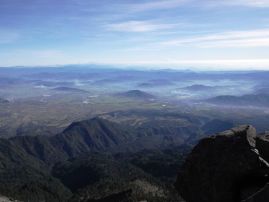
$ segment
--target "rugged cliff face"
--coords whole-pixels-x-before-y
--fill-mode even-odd
[[[214,136],[201,140],[188,157],[185,162],[177,178],[176,187],[183,198],[188,202],[237,202],[241,201],[252,202],[261,202],[269,200],[269,187],[268,183],[269,165],[267,162],[269,159],[268,149],[269,151],[269,139],[267,135],[259,136],[256,135],[256,130],[252,126],[244,125],[218,134]]]

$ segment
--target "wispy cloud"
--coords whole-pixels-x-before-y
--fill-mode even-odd
[[[142,3],[131,4],[130,7],[131,10],[133,11],[137,11],[137,12],[141,11],[158,10],[169,9],[184,5],[184,4],[189,2],[193,0],[156,0],[154,1],[153,1]]]
[[[135,12],[148,11],[157,10],[172,9],[187,5],[193,6],[206,7],[210,6],[210,7],[231,6],[243,6],[248,7],[265,8],[269,7],[269,0],[154,0],[156,1],[151,1],[143,3],[139,3],[129,4],[128,6],[129,10]]]
[[[225,0],[221,1],[211,0],[207,0],[206,4],[213,6],[244,6],[251,7],[264,8],[269,7],[269,0]]]
[[[161,42],[161,45],[170,46],[188,46],[209,47],[269,47],[269,29],[259,29],[261,30],[241,31],[226,32],[220,33],[207,35],[194,37],[171,40],[163,42]]]
[[[149,21],[128,21],[124,22],[118,23],[106,25],[106,28],[109,30],[123,32],[149,32],[161,30],[170,29],[175,27],[177,25],[175,24],[168,24],[156,23]]]

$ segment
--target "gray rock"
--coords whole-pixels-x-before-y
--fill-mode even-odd
[[[183,198],[188,202],[235,202],[242,201],[249,198],[256,193],[257,195],[267,182],[268,170],[267,156],[265,155],[269,148],[269,141],[265,143],[262,138],[257,138],[255,128],[248,125],[243,125],[202,140],[198,144],[193,150],[186,160],[177,178],[176,187]]]

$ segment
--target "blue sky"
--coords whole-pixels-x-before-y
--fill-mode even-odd
[[[8,66],[25,65],[34,66],[93,63],[102,64],[171,68],[244,69],[269,69],[269,0],[142,0],[0,0],[0,66]]]

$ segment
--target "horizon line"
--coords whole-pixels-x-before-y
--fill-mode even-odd
[[[266,67],[268,68],[252,68],[254,67],[236,68],[230,65],[230,68],[220,67],[221,66],[211,68],[209,67],[203,66],[205,67],[200,66],[190,67],[174,66],[170,65],[170,67],[163,67],[166,65],[164,64],[123,64],[103,63],[69,63],[65,64],[61,64],[39,65],[16,65],[0,66],[0,69],[13,69],[34,68],[38,69],[47,68],[65,68],[73,66],[75,66],[87,68],[93,68],[89,66],[95,66],[94,68],[103,69],[108,69],[129,70],[150,71],[165,71],[163,70],[170,71],[191,71],[196,72],[194,71],[209,72],[249,72],[258,71],[262,72],[265,71],[269,71],[269,63]]]

